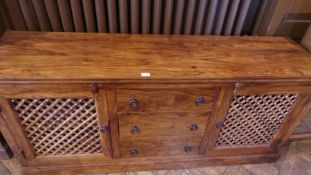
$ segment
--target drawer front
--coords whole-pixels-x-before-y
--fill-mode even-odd
[[[148,137],[142,138],[144,137],[130,138],[120,138],[120,147],[121,157],[125,158],[128,157],[154,157],[159,156],[182,155],[191,155],[198,154],[199,145],[203,136],[186,136],[182,137]]]
[[[177,113],[125,113],[119,114],[120,137],[140,137],[163,136],[168,136],[191,135],[196,135],[204,133],[206,124],[208,119],[210,115],[210,112],[200,112],[190,113],[181,112]]]
[[[144,90],[117,90],[117,112],[152,112],[187,111],[211,111],[213,107],[214,100],[216,95],[216,88],[210,88],[200,89],[194,88],[192,89],[183,89],[173,90],[171,89],[153,90],[148,89]]]

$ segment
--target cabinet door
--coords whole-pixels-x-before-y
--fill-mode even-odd
[[[215,109],[218,110],[227,110],[219,115],[214,115],[215,119],[213,123],[211,123],[212,133],[205,148],[206,153],[210,155],[226,155],[257,154],[264,154],[275,153],[282,142],[286,141],[300,121],[305,115],[310,104],[310,96],[311,86],[286,86],[285,84],[261,85],[238,84],[232,95],[226,94],[231,98],[227,98],[226,101],[222,101],[223,104],[222,109]]]
[[[53,85],[15,85],[13,88],[8,85],[1,85],[1,96],[0,103],[2,111],[1,114],[3,125],[7,132],[6,137],[11,137],[11,143],[15,149],[15,153],[23,159],[25,164],[40,163],[53,160],[55,162],[72,164],[72,161],[87,161],[93,157],[98,157],[103,160],[111,157],[111,146],[109,136],[108,118],[105,113],[106,109],[106,94],[105,90],[92,91],[91,86],[87,84],[68,85],[64,84],[57,84]]]

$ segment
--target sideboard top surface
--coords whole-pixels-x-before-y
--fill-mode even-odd
[[[180,80],[195,79],[199,80],[249,79],[311,79],[311,54],[289,39],[282,37],[268,37],[244,36],[240,37],[228,36],[215,36],[147,35],[142,35],[83,33],[31,32],[19,32],[7,31],[0,40],[0,81],[57,80],[132,80],[144,79],[165,80],[176,79]],[[140,73],[150,73],[150,77],[142,77]]]

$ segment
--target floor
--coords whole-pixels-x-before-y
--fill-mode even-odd
[[[311,140],[306,140],[304,141],[293,142],[287,146],[282,150],[283,155],[279,161],[275,163],[259,164],[246,165],[234,166],[225,166],[209,167],[189,169],[164,170],[156,171],[129,172],[125,173],[114,173],[109,175],[311,175]],[[20,168],[17,163],[15,159],[0,161],[0,175],[10,175],[8,174],[19,175],[20,173]],[[103,174],[95,174],[98,175],[105,175]]]

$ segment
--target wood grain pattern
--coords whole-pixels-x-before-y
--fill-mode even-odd
[[[179,113],[145,113],[123,114],[119,114],[120,137],[138,137],[155,136],[159,137],[164,136],[171,136],[190,135],[194,135],[203,134],[205,130],[205,126],[209,117],[210,117],[210,112],[192,113],[188,113],[183,112]],[[139,127],[139,132],[136,134],[131,134],[131,127],[135,125]],[[195,130],[191,130],[191,125],[195,124],[199,127]]]
[[[17,85],[11,84],[1,84],[0,87],[0,95],[5,98],[55,98],[76,97],[92,97],[94,96],[91,91],[91,84],[77,84],[75,85],[59,83],[54,83],[56,84],[32,84],[31,86],[26,84],[21,84]]]
[[[198,154],[198,150],[200,142],[201,142],[202,136],[198,135],[199,136],[185,136],[181,137],[177,136],[161,137],[146,137],[124,138],[120,138],[120,148],[121,156],[122,158],[129,157],[151,157],[158,156],[183,155],[187,156],[188,155]],[[191,152],[185,153],[184,148],[186,146],[191,146],[192,150]],[[133,156],[131,154],[131,149],[137,149],[138,153],[137,155]]]
[[[44,81],[51,80],[85,80],[89,79],[106,80],[115,80],[126,79],[130,80],[153,79],[167,80],[172,79],[189,79],[198,81],[202,79],[249,79],[253,78],[272,80],[288,78],[307,79],[311,77],[311,64],[310,53],[286,38],[280,37],[238,37],[198,36],[157,36],[113,34],[56,33],[15,32],[6,32],[0,42],[0,59],[3,60],[0,65],[0,80],[40,80]],[[150,72],[151,76],[145,79],[140,76],[140,72]]]
[[[117,108],[118,112],[153,112],[158,111],[156,112],[183,111],[209,111],[213,109],[213,105],[216,94],[216,88],[205,88],[200,89],[190,88],[188,89],[155,89],[143,90],[139,89],[127,90],[117,90]],[[131,98],[135,98],[138,102],[138,106],[134,108],[129,106],[129,102]],[[204,97],[205,103],[197,106],[196,99],[199,97]]]
[[[237,95],[243,95],[258,94],[256,95],[263,94],[267,94],[265,95],[272,94],[276,94],[289,93],[298,94],[311,93],[311,83],[309,80],[308,82],[302,83],[290,83],[292,82],[284,83],[237,83],[236,86],[234,93]]]

